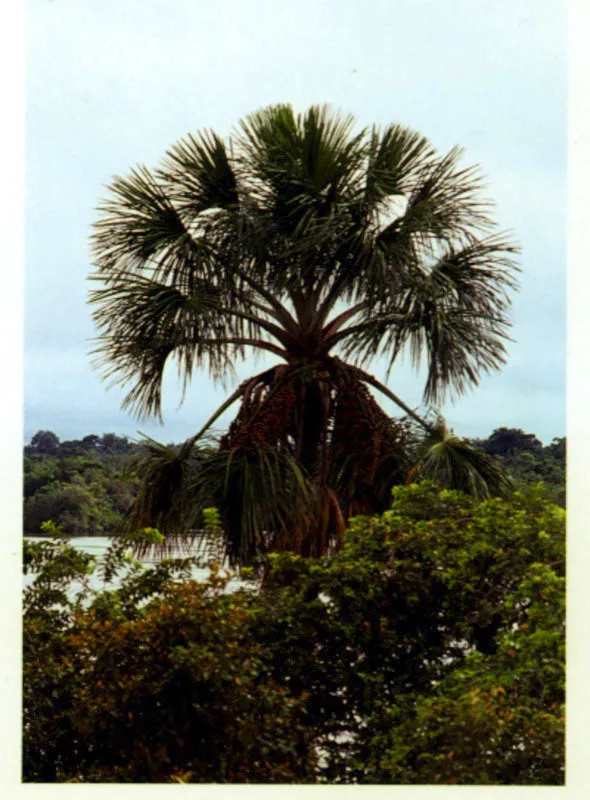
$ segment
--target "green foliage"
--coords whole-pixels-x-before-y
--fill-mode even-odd
[[[550,500],[560,506],[565,508],[566,502],[566,466],[564,460],[554,455],[550,445],[538,453],[522,452],[512,458],[503,458],[503,467],[512,477],[514,481],[519,484],[530,485],[542,483]]]
[[[81,608],[84,598],[89,590],[88,579],[95,567],[95,561],[93,557],[70,546],[63,537],[61,528],[51,521],[47,521],[42,527],[44,535],[51,537],[50,541],[37,541],[25,540],[23,547],[23,570],[25,575],[33,574],[34,580],[25,588],[24,595],[25,618],[29,615],[41,621],[41,630],[44,625],[55,625],[57,631],[69,620],[68,614]],[[76,582],[77,588],[74,594],[71,593],[72,582]],[[45,634],[52,632],[50,627]]]
[[[120,515],[114,514],[102,497],[94,495],[85,485],[65,484],[55,481],[26,502],[24,510],[24,524],[27,532],[37,532],[41,530],[42,522],[52,519],[62,526],[64,533],[82,535],[90,533],[110,532],[120,519]]]
[[[52,431],[39,431],[32,437],[30,446],[32,451],[36,451],[43,454],[57,454],[59,447],[59,438]]]
[[[285,555],[275,559],[262,596],[269,609],[261,621],[268,646],[274,650],[277,670],[295,691],[312,686],[308,709],[326,759],[322,777],[332,782],[458,783],[561,783],[563,779],[563,627],[564,511],[547,503],[539,489],[517,492],[508,500],[493,499],[479,504],[461,494],[426,484],[396,489],[393,509],[376,518],[356,518],[347,532],[343,551],[321,563]],[[497,706],[487,707],[480,726],[461,711],[470,693],[479,688],[502,687],[515,724],[503,726],[505,736],[488,747],[488,735],[502,720],[490,717]],[[454,714],[462,724],[448,727],[445,718]],[[436,759],[454,753],[442,770]],[[469,664],[478,663],[478,673],[469,673]]]
[[[39,444],[39,435],[48,432],[39,432],[25,448],[24,469],[24,528],[27,534],[39,534],[44,521],[53,520],[60,525],[64,534],[85,535],[109,534],[120,527],[136,496],[138,482],[135,472],[128,467],[130,446],[126,439],[112,434],[85,437],[81,442],[65,442],[60,444],[57,436],[50,434],[58,443],[48,455]]]
[[[525,433],[520,429],[510,429],[503,427],[495,430],[485,443],[485,448],[487,452],[493,455],[508,456],[513,456],[523,452],[539,452],[542,448],[542,444],[534,434]]]
[[[107,433],[100,436],[93,434],[86,436],[81,440],[69,440],[61,443],[58,436],[53,431],[38,431],[31,439],[30,444],[25,447],[25,455],[30,456],[45,456],[52,455],[62,457],[93,453],[104,455],[109,454],[128,454],[133,450],[133,446],[126,437],[120,437],[113,433]]]
[[[25,501],[36,493],[55,480],[55,475],[58,464],[57,459],[49,456],[41,459],[36,459],[25,456],[24,461],[23,491]]]
[[[470,444],[467,440],[460,438],[450,432],[441,417],[426,436],[418,452],[418,459],[414,467],[410,470],[409,477],[415,481],[430,480],[442,486],[448,486],[466,493],[478,499],[485,499],[495,496],[506,496],[512,487],[509,477],[492,458]]]
[[[72,548],[62,544],[42,542],[27,546],[25,561],[38,574],[25,599],[24,779],[28,781],[111,782],[244,782],[304,780],[312,775],[314,759],[309,750],[304,700],[293,697],[264,671],[264,649],[251,638],[248,623],[250,598],[240,593],[226,593],[228,578],[213,569],[208,580],[199,584],[189,579],[190,560],[166,561],[148,571],[133,565],[118,588],[95,593],[86,588],[74,598],[56,588],[69,578],[79,580],[86,575],[91,556],[73,556]],[[125,549],[118,542],[108,555],[105,579],[126,568]],[[153,540],[158,532],[148,531],[145,535]]]
[[[40,576],[25,605],[25,779],[32,781],[193,781],[544,785],[563,783],[564,623],[564,511],[548,502],[540,487],[516,490],[510,498],[481,501],[425,483],[396,488],[392,508],[380,516],[353,518],[339,553],[316,560],[285,552],[270,556],[261,592],[254,586],[232,591],[216,566],[202,584],[188,579],[189,561],[165,561],[153,570],[126,564],[124,542],[114,558],[115,569],[128,569],[119,588],[86,594],[85,606],[70,595],[40,595],[54,581],[84,577],[87,562],[75,562],[61,544],[38,542],[34,565]],[[209,509],[205,521],[215,529],[220,517]]]
[[[495,430],[487,439],[474,441],[471,443],[479,449],[483,449],[494,458],[496,465],[508,475],[516,485],[533,485],[543,483],[547,496],[552,502],[562,507],[566,506],[566,437],[556,438],[547,446],[543,446],[534,434],[525,434],[522,430],[503,427]]]

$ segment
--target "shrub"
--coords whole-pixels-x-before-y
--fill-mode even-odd
[[[353,519],[340,554],[317,562],[286,555],[275,558],[262,595],[257,637],[264,640],[275,671],[294,692],[308,690],[308,715],[324,755],[322,778],[334,782],[543,784],[563,782],[564,541],[565,511],[547,502],[541,487],[515,492],[511,499],[478,503],[454,491],[440,491],[430,483],[396,488],[393,508],[379,517]]]
[[[248,636],[248,598],[240,593],[225,593],[227,579],[214,570],[205,583],[172,581],[174,562],[166,562],[155,570],[133,569],[118,589],[95,594],[88,606],[48,592],[48,580],[44,581],[46,605],[56,601],[70,613],[51,613],[34,601],[41,587],[30,593],[25,620],[24,781],[147,782],[184,781],[199,782],[244,782],[305,780],[311,773],[304,704],[265,672],[262,648]],[[71,577],[81,578],[87,563],[74,563],[75,551],[67,547],[46,560],[44,570],[60,581],[56,564],[72,566]]]
[[[427,483],[396,488],[392,509],[379,516],[354,518],[339,553],[318,560],[284,553],[270,557],[263,585],[231,591],[217,568],[204,583],[188,580],[188,562],[166,561],[151,571],[133,567],[119,588],[71,599],[59,593],[78,568],[81,579],[88,565],[61,551],[61,572],[47,542],[29,562],[42,580],[28,595],[25,620],[25,780],[260,782],[554,784],[563,783],[564,623],[564,511],[546,501],[541,488],[515,492],[510,499],[479,502]],[[120,541],[115,554],[121,564],[128,542]]]

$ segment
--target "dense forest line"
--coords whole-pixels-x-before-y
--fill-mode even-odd
[[[52,431],[38,431],[24,449],[24,529],[27,534],[40,534],[43,521],[52,520],[68,535],[104,535],[117,530],[133,502],[140,482],[135,462],[142,450],[142,445],[112,433],[88,435],[79,440],[62,440]],[[473,445],[483,449],[494,458],[511,477],[515,485],[533,485],[543,481],[547,499],[565,508],[566,492],[566,438],[556,438],[546,446],[534,435],[518,429],[503,427],[493,431],[488,438],[470,440]]]

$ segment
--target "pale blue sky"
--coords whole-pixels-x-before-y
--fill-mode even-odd
[[[205,373],[196,373],[182,408],[172,367],[165,389],[164,426],[137,422],[119,409],[123,391],[107,388],[90,366],[88,341],[94,334],[86,301],[90,263],[88,236],[104,183],[138,163],[154,166],[169,146],[186,133],[208,126],[225,136],[243,115],[272,102],[291,102],[299,110],[321,101],[355,114],[361,124],[397,122],[418,129],[443,151],[458,143],[465,148],[465,164],[481,163],[502,227],[512,230],[522,246],[522,289],[513,301],[514,339],[508,365],[460,401],[442,409],[458,434],[483,437],[501,425],[524,428],[546,441],[565,433],[565,306],[566,4],[558,0],[498,0],[476,3],[471,0],[312,0],[187,1],[56,0],[28,4],[27,61],[26,333],[25,338],[25,438],[41,428],[53,430],[63,439],[110,431],[132,435],[139,429],[166,441],[182,439],[194,432],[224,398],[223,388],[213,387]],[[394,370],[388,384],[411,405],[419,406],[423,384],[404,363]],[[376,362],[371,370],[381,377],[384,369]],[[245,363],[240,374],[246,375],[253,366]]]

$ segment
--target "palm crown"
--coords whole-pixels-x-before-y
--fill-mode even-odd
[[[242,410],[224,444],[228,450],[249,443],[283,445],[316,481],[327,487],[339,414],[355,394],[358,415],[378,414],[364,384],[379,388],[413,417],[430,429],[403,401],[359,366],[377,355],[385,357],[390,368],[400,353],[408,348],[415,366],[427,362],[424,401],[438,404],[447,393],[459,394],[476,384],[482,372],[496,369],[503,363],[508,332],[508,290],[514,286],[514,245],[496,229],[477,168],[461,168],[459,148],[439,157],[426,138],[400,125],[354,131],[354,118],[331,114],[327,107],[313,107],[299,116],[286,104],[252,113],[227,143],[210,131],[178,141],[155,172],[139,166],[127,178],[114,178],[93,235],[97,279],[103,284],[91,294],[100,335],[98,352],[111,377],[132,385],[123,403],[140,416],[161,413],[162,378],[168,358],[175,357],[185,386],[195,367],[207,367],[215,380],[227,376],[250,349],[269,352],[286,363],[245,382],[222,408],[242,397]],[[274,418],[274,432],[256,437],[251,431]],[[291,409],[277,426],[277,406]],[[382,437],[379,464],[384,458]]]

